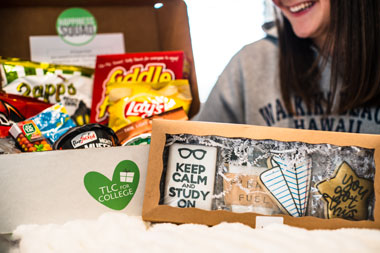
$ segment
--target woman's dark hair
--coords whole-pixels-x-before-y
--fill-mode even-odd
[[[309,39],[298,38],[294,33],[290,23],[283,15],[276,19],[279,35],[280,59],[280,76],[281,90],[285,105],[289,112],[294,112],[291,100],[292,95],[300,96],[311,109],[313,102],[321,92],[319,85],[323,68],[329,60],[331,64],[330,95],[323,101],[326,103],[327,113],[331,112],[334,99],[339,96],[338,112],[342,113],[353,108],[364,106],[380,105],[380,0],[332,0],[330,9],[330,23],[327,38],[321,49],[313,48],[313,42]],[[320,51],[319,56],[315,53],[315,49]]]

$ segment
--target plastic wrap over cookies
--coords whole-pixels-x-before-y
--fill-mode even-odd
[[[160,204],[184,208],[200,208],[206,210],[224,210],[237,213],[248,212],[267,215],[282,214],[295,217],[312,216],[322,218],[342,218],[352,220],[373,220],[373,212],[375,200],[373,192],[373,182],[375,173],[374,150],[353,146],[337,146],[329,144],[312,144],[301,142],[288,142],[273,140],[259,140],[244,138],[230,138],[218,136],[199,136],[187,134],[167,135],[163,158],[164,169],[161,179],[161,197]]]

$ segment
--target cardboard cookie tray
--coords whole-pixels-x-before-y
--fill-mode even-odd
[[[210,225],[215,225],[222,222],[241,222],[255,228],[258,217],[282,217],[284,224],[311,229],[334,229],[346,227],[380,228],[380,202],[375,200],[373,206],[373,220],[364,220],[356,221],[339,218],[321,218],[309,216],[295,217],[283,214],[269,215],[268,216],[252,212],[246,212],[240,213],[222,210],[205,210],[198,208],[182,208],[170,206],[169,204],[162,204],[162,185],[165,180],[161,180],[166,169],[164,163],[164,155],[167,138],[173,135],[206,136],[215,136],[218,138],[246,138],[252,140],[271,140],[283,142],[300,142],[312,145],[333,145],[339,148],[347,146],[356,147],[367,150],[373,153],[372,163],[377,170],[380,163],[380,135],[375,135],[329,132],[266,127],[232,124],[211,123],[201,122],[179,122],[164,120],[154,120],[151,144],[151,149],[155,152],[150,152],[149,159],[143,208],[143,219],[148,221],[157,222],[190,223],[194,223]],[[380,193],[380,173],[374,173],[373,184],[373,192],[376,200]]]

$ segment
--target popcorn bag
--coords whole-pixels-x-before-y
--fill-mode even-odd
[[[143,210],[143,220],[155,222],[193,223],[215,225],[223,221],[232,222],[240,222],[255,227],[257,219],[269,218],[273,216],[282,217],[284,224],[312,229],[331,229],[345,227],[357,227],[380,228],[380,203],[376,201],[376,195],[380,194],[377,186],[380,182],[380,176],[375,173],[380,160],[380,136],[374,135],[315,131],[212,123],[153,120],[151,147],[156,152],[150,152],[147,180]]]

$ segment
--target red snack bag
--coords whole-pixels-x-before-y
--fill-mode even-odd
[[[40,101],[36,99],[22,96],[3,93],[0,92],[0,138],[6,137],[12,124],[18,122],[22,121],[39,113],[45,109],[51,106],[51,104]]]
[[[108,98],[106,95],[107,87],[108,83],[121,82],[125,83],[130,82],[162,82],[180,79],[187,79],[190,71],[188,62],[183,51],[169,51],[165,52],[132,53],[113,55],[101,55],[97,56],[94,80],[94,84],[92,102],[90,122],[93,123],[106,123],[108,120],[107,106],[108,108]]]

